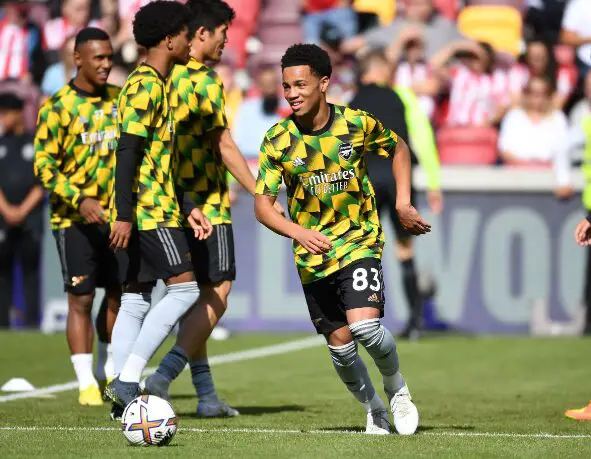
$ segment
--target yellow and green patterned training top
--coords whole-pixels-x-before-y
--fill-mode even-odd
[[[268,130],[261,147],[256,193],[274,196],[278,194],[282,180],[286,183],[289,212],[292,220],[303,227],[321,232],[330,238],[334,246],[327,254],[313,255],[295,241],[293,245],[295,261],[303,284],[307,284],[327,276],[341,269],[354,261],[365,258],[380,258],[384,242],[384,238],[377,211],[373,189],[366,171],[365,153],[370,153],[392,158],[398,138],[394,132],[386,128],[369,113],[330,104],[331,115],[328,124],[317,132],[308,132],[298,125],[293,116],[282,120]]]
[[[51,229],[67,228],[74,222],[85,223],[77,209],[82,199],[87,197],[97,199],[108,213],[109,201],[113,191],[115,154],[117,138],[117,110],[116,103],[120,88],[108,85],[98,94],[90,94],[76,87],[70,82],[45,102],[39,111],[34,145],[35,152],[34,171],[50,194]]]
[[[151,230],[161,227],[182,227],[182,218],[175,191],[176,157],[174,153],[174,126],[172,110],[169,105],[164,81],[155,69],[148,65],[142,63],[128,78],[120,94],[118,105],[119,116],[118,120],[120,133],[126,133],[145,138],[143,155],[133,186],[134,222],[140,230]],[[116,211],[112,211],[112,220],[116,220]],[[113,209],[115,199],[111,199]]]
[[[225,112],[225,100],[222,82],[214,70],[192,58],[187,65],[176,65],[168,80],[169,101],[173,111],[175,122],[175,144],[180,163],[177,182],[214,225],[231,223],[231,216],[226,169],[219,152],[212,144],[207,134],[215,129],[228,127]]]

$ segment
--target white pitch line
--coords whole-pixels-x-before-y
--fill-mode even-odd
[[[186,428],[180,427],[179,432],[202,433],[241,433],[264,434],[312,434],[335,435],[363,435],[363,431],[339,430],[323,430],[319,429],[311,430],[283,429],[247,428],[224,428],[216,429],[194,428]],[[591,439],[591,435],[579,434],[523,433],[497,432],[420,432],[416,435],[423,436],[460,437],[519,438],[546,439]],[[118,432],[122,429],[113,427],[78,427],[56,426],[0,426],[0,431],[49,431],[72,432]]]
[[[243,361],[283,354],[315,347],[325,342],[322,336],[315,336],[274,345],[267,346],[215,356],[209,358],[210,365],[218,365],[235,362]],[[50,386],[38,389],[32,391],[0,396],[0,403],[8,402],[18,400],[40,397],[76,389],[78,385],[77,381],[72,381],[67,383]],[[156,368],[146,368],[145,374],[149,374],[154,372]]]

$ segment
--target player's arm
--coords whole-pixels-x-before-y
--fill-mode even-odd
[[[405,118],[408,129],[409,137],[411,143],[413,147],[420,165],[425,174],[427,182],[427,200],[432,211],[437,214],[442,210],[443,202],[443,198],[441,192],[440,165],[438,152],[434,133],[429,118],[422,108],[418,99],[412,90],[406,90],[400,89],[396,91],[403,101],[405,108]]]
[[[397,192],[396,201],[396,209],[402,224],[410,233],[417,235],[424,234],[430,231],[430,226],[421,216],[411,203],[411,173],[412,173],[410,152],[406,142],[389,129],[383,127],[382,123],[370,114],[366,114],[364,128],[366,134],[364,148],[366,152],[389,158],[393,156],[392,171],[395,179]]]
[[[311,253],[318,254],[326,252],[332,248],[332,244],[329,238],[322,233],[304,228],[289,220],[274,207],[282,181],[282,166],[275,156],[274,148],[266,138],[261,148],[259,163],[259,174],[256,185],[255,206],[255,214],[258,221],[268,228],[276,233],[297,241],[307,250]]]
[[[83,198],[81,190],[74,184],[70,181],[68,177],[61,172],[61,167],[63,160],[63,144],[65,135],[65,131],[62,125],[59,113],[53,110],[51,106],[45,105],[39,112],[34,143],[35,158],[34,161],[34,172],[36,176],[41,182],[45,189],[59,196],[62,200],[73,208],[77,209]]]

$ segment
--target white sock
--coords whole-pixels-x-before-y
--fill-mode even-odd
[[[381,397],[380,398],[376,392],[369,402],[365,403],[364,404],[368,412],[380,409],[381,410],[386,409],[386,408]]]
[[[98,380],[106,381],[113,378],[114,374],[114,366],[112,353],[110,344],[104,342],[98,341],[98,346],[97,359],[95,371],[95,375]]]
[[[132,382],[139,383],[140,381],[141,375],[147,364],[147,360],[142,357],[135,354],[131,354],[128,358],[119,376],[119,380],[123,382]]]
[[[85,389],[89,386],[93,384],[99,387],[93,373],[92,363],[93,359],[93,354],[75,354],[71,356],[71,361],[73,365],[78,381],[80,390]]]

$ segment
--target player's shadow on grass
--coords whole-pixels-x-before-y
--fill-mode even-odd
[[[240,412],[240,416],[259,416],[269,414],[288,412],[302,412],[306,409],[304,406],[296,405],[277,405],[275,406],[233,406]],[[190,411],[192,412],[178,413],[177,412],[178,416],[187,417],[196,417],[195,411]]]

